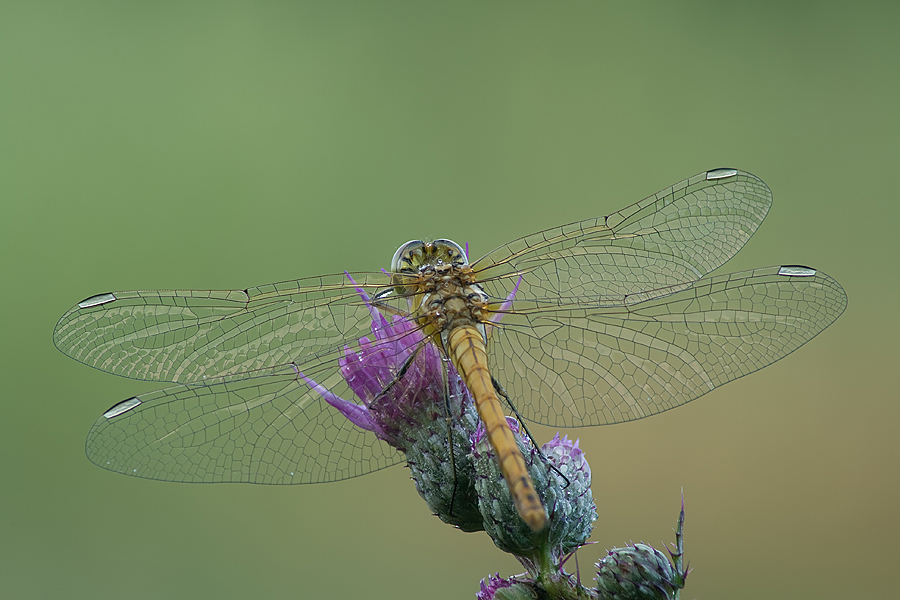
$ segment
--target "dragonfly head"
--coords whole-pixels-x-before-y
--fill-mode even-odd
[[[468,260],[465,252],[459,244],[447,239],[439,239],[432,241],[412,240],[400,246],[394,254],[391,263],[392,283],[397,293],[401,294],[408,291],[406,287],[412,279],[429,271],[438,272],[468,265]]]
[[[437,266],[448,264],[455,266],[463,266],[469,264],[465,252],[461,246],[452,240],[444,239],[439,239],[429,242],[418,240],[412,240],[400,246],[394,254],[391,263],[391,272],[416,272],[427,266]]]

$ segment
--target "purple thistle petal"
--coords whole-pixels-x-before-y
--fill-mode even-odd
[[[476,595],[476,600],[492,600],[495,598],[497,590],[511,587],[513,583],[500,577],[498,572],[482,580],[480,584],[480,590]]]
[[[494,323],[499,323],[503,316],[510,308],[521,283],[522,277],[520,276],[513,289],[507,297],[504,302],[495,312],[489,320]]]
[[[378,370],[365,359],[366,348],[370,346],[368,338],[362,338],[360,342],[361,352],[358,354],[345,347],[345,356],[339,360],[341,372],[348,385],[358,398],[368,405],[371,401],[384,387],[380,382]]]
[[[380,429],[372,418],[366,406],[360,405],[344,400],[306,376],[302,373],[298,374],[306,383],[328,403],[336,408],[349,420],[355,425],[368,431],[379,433]]]
[[[363,289],[357,286],[356,282],[349,273],[345,270],[345,274],[349,280],[353,283],[357,292],[363,301],[367,305],[372,321],[372,326],[374,331],[376,324],[380,324],[383,327],[388,325],[382,314],[376,309],[371,301],[371,299]]]
[[[552,440],[546,443],[542,448],[545,454],[549,456],[552,455],[557,456],[559,460],[566,456],[570,460],[575,459],[581,459],[584,453],[579,446],[579,440],[570,441],[567,436],[560,437],[558,431]]]

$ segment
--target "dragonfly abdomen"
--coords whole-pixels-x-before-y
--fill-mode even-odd
[[[454,364],[474,397],[478,414],[484,424],[488,439],[496,454],[503,476],[506,480],[519,515],[534,531],[539,531],[544,527],[547,517],[527,470],[525,462],[503,412],[501,403],[493,386],[487,364],[487,357],[482,335],[474,326],[464,325],[453,328],[447,336],[447,350]]]

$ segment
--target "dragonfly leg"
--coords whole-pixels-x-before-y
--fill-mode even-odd
[[[375,398],[373,402],[386,396],[389,391],[404,377],[413,362],[421,350],[424,345],[420,344],[410,354],[404,362],[401,367],[391,380],[381,391]]]
[[[452,423],[452,413],[450,405],[449,376],[446,362],[443,358],[441,361],[442,366],[441,370],[442,376],[444,407],[445,418],[447,427],[447,441],[449,452],[451,471],[454,475],[449,510],[449,514],[453,517],[458,484],[456,476],[457,471],[456,469],[454,447],[452,437],[453,430]]]
[[[529,439],[541,458],[544,464],[559,475],[565,482],[564,490],[570,485],[570,481],[560,470],[550,463],[544,455],[540,447],[536,442],[506,391],[493,375],[491,375],[491,381],[494,388],[498,395],[502,397],[515,416],[526,435]]]

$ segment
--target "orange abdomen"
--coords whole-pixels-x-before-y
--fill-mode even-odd
[[[478,414],[485,426],[487,437],[496,454],[503,475],[507,482],[517,510],[522,519],[535,531],[541,530],[546,522],[546,513],[535,490],[523,457],[504,415],[500,401],[493,386],[487,364],[487,357],[483,339],[479,331],[470,325],[453,328],[448,337],[448,352],[454,364],[474,397]]]

